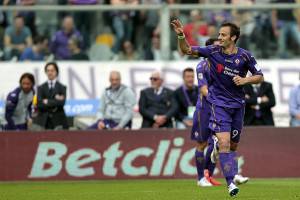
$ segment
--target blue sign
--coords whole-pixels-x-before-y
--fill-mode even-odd
[[[64,108],[65,111],[67,116],[91,116],[96,115],[97,112],[100,104],[100,100],[98,99],[88,99],[84,100],[70,99],[71,100],[67,100],[65,105]],[[5,106],[5,102],[4,101],[0,101],[0,114],[3,114],[5,109],[4,106]]]
[[[5,102],[1,100],[0,101],[0,115],[4,114],[4,109],[5,111],[4,105],[5,107]]]
[[[78,116],[76,115],[83,116],[89,116],[96,115],[96,114],[98,110],[100,101],[97,99],[79,100],[74,99],[70,100],[67,100],[65,105],[64,108],[65,111],[67,116]]]

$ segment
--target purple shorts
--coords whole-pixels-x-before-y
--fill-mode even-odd
[[[231,108],[223,107],[211,104],[211,113],[209,125],[209,128],[216,133],[225,132],[230,132],[231,134],[231,141],[237,143],[239,142],[240,138],[241,131],[243,126],[244,112],[244,107],[240,108]]]
[[[193,124],[191,132],[191,139],[200,142],[204,142],[208,140],[211,136],[212,131],[209,129],[209,125],[210,113],[209,106],[202,108],[197,108],[194,113],[193,118]]]

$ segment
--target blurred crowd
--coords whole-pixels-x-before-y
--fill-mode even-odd
[[[161,36],[160,23],[161,16],[158,10],[138,11],[116,11],[90,12],[85,11],[75,12],[39,11],[0,11],[0,37],[4,38],[0,42],[0,56],[2,60],[36,61],[47,60],[161,60],[160,41]],[[240,11],[234,10],[213,10],[201,11],[197,10],[185,11],[174,10],[170,13],[171,19],[178,18],[184,23],[184,31],[188,42],[192,45],[203,45],[206,39],[217,36],[217,27],[224,21],[233,21],[241,27],[242,34],[238,45],[253,52],[257,58],[289,58],[298,56],[300,52],[300,15],[298,10],[268,10],[255,11],[245,10]],[[295,3],[299,0],[187,0],[60,0],[0,0],[1,5],[20,5],[24,6],[41,5],[92,5],[101,4],[114,5],[163,4],[183,4],[187,3],[216,4],[236,4],[249,5],[265,3]],[[170,36],[171,52],[171,59],[179,60],[188,58],[178,54],[176,37],[172,31]]]

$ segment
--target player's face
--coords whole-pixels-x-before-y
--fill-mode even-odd
[[[189,88],[192,88],[194,84],[194,72],[185,72],[184,77],[183,76],[185,86]]]
[[[33,86],[33,85],[29,78],[26,77],[22,79],[21,82],[21,87],[24,93],[29,93],[31,90]]]
[[[230,27],[224,26],[226,27],[221,27],[219,31],[219,35],[218,38],[220,43],[219,45],[225,48],[229,47],[233,42],[234,44],[234,38],[230,36]]]
[[[46,70],[46,73],[49,80],[54,80],[57,76],[57,72],[54,66],[53,65],[49,65]]]

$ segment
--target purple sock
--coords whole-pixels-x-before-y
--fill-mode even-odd
[[[195,152],[195,159],[197,171],[198,176],[198,180],[201,180],[199,179],[203,178],[204,174],[204,168],[205,162],[204,153],[197,150]]]
[[[210,143],[206,152],[205,159],[205,169],[208,169],[209,173],[209,176],[212,176],[215,169],[216,164],[211,162],[211,154],[213,150],[214,145],[212,144],[214,143]]]
[[[233,156],[231,152],[229,153],[219,153],[219,156],[220,162],[224,177],[226,178],[227,185],[229,185],[233,182],[234,174],[235,176],[234,171],[235,170],[233,164]]]
[[[238,174],[238,159],[237,161],[238,158],[236,152],[232,151],[231,154],[231,155],[233,158],[233,165],[234,175]]]

